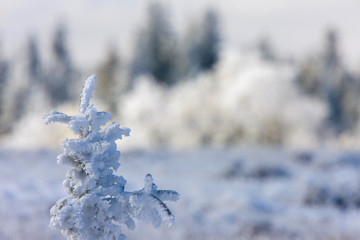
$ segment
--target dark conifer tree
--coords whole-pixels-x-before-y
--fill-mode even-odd
[[[117,91],[119,86],[117,82],[121,80],[119,74],[120,62],[120,58],[115,48],[114,47],[110,47],[107,52],[106,56],[102,63],[99,66],[97,70],[99,78],[97,95],[102,99],[109,108],[112,113],[116,113],[116,107],[117,99],[120,93]]]
[[[207,70],[212,69],[214,65],[218,62],[219,58],[220,36],[219,30],[218,13],[213,10],[208,10],[205,14],[203,21],[200,28],[201,32],[200,45],[199,43],[200,57],[200,68],[203,70]]]
[[[5,132],[7,127],[5,126],[3,121],[4,117],[4,98],[5,88],[7,84],[8,80],[9,68],[9,63],[7,59],[3,56],[1,50],[0,53],[0,134],[4,133]]]
[[[30,77],[39,81],[40,81],[41,69],[41,60],[38,46],[37,41],[35,37],[30,37],[27,44],[28,65],[28,69],[29,75]]]
[[[176,57],[175,42],[175,37],[164,7],[159,3],[153,3],[149,5],[145,26],[139,31],[137,36],[134,55],[130,68],[130,77],[133,79],[140,75],[151,75],[155,80],[161,84],[170,85],[174,83],[176,79],[176,66],[175,61]]]
[[[53,61],[49,71],[47,74],[46,79],[47,92],[52,101],[53,106],[63,102],[71,100],[73,97],[72,89],[74,85],[75,81],[74,80],[76,76],[74,76],[75,72],[72,63],[68,46],[67,39],[67,30],[65,25],[61,24],[56,27],[53,36],[51,46],[52,57]]]
[[[356,79],[352,73],[347,70],[341,59],[341,55],[338,46],[338,35],[336,31],[332,29],[325,34],[324,48],[321,53],[311,57],[304,61],[300,67],[300,70],[297,76],[297,80],[301,87],[306,93],[322,99],[327,103],[329,111],[329,124],[334,127],[336,133],[353,130],[356,126],[359,119],[359,115],[360,111],[358,106],[360,89],[360,84]]]
[[[220,36],[218,14],[213,10],[208,10],[204,15],[202,19],[197,23],[190,23],[185,36],[184,43],[185,58],[187,62],[184,66],[185,70],[182,71],[182,74],[186,76],[193,77],[199,73],[203,71],[211,70],[218,61],[219,60],[220,42]]]

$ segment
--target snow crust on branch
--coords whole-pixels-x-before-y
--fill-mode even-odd
[[[179,193],[169,190],[158,190],[150,173],[145,178],[145,184],[142,190],[131,192],[125,191],[126,180],[121,176],[115,174],[120,165],[119,160],[121,154],[117,149],[115,141],[129,135],[131,129],[120,127],[119,123],[114,122],[102,129],[111,119],[111,114],[106,112],[98,112],[90,102],[97,76],[92,75],[85,82],[80,100],[80,108],[77,116],[69,116],[61,112],[53,111],[44,117],[45,125],[55,122],[68,124],[68,127],[80,137],[76,139],[65,139],[63,144],[64,152],[57,157],[58,164],[71,166],[63,183],[65,189],[69,196],[58,201],[50,210],[51,215],[50,226],[55,229],[59,229],[70,240],[123,240],[127,238],[122,232],[121,226],[125,226],[130,229],[135,229],[135,218],[151,221],[156,228],[163,223],[170,227],[174,222],[174,216],[163,201],[175,201],[179,199]]]

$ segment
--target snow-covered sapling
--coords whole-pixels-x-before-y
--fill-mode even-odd
[[[178,200],[179,196],[177,192],[169,190],[158,190],[150,173],[145,178],[145,185],[142,190],[131,192],[125,191],[126,179],[115,174],[120,165],[119,161],[120,155],[115,141],[129,135],[131,129],[120,127],[119,123],[113,122],[105,128],[106,124],[111,120],[111,114],[106,112],[98,112],[90,102],[96,79],[95,74],[86,80],[81,96],[79,113],[75,116],[69,116],[63,113],[53,111],[44,118],[46,125],[53,122],[66,123],[75,134],[79,135],[79,139],[64,139],[64,152],[58,156],[58,164],[71,166],[71,169],[67,172],[66,179],[63,184],[69,196],[58,201],[51,209],[50,227],[61,230],[68,240],[122,240],[127,238],[123,233],[120,226],[124,225],[131,229],[135,228],[134,218],[151,220],[156,227],[163,223],[169,226],[174,223],[174,216],[163,201],[169,200],[174,201]]]

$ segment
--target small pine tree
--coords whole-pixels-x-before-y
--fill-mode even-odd
[[[53,111],[44,118],[46,125],[53,122],[66,123],[74,133],[79,135],[79,139],[66,139],[63,144],[65,152],[58,156],[58,164],[71,166],[71,169],[67,172],[66,179],[63,184],[69,196],[58,201],[52,208],[50,226],[56,229],[60,229],[65,236],[70,240],[122,240],[126,238],[121,229],[121,225],[126,225],[130,230],[135,228],[134,218],[151,220],[155,226],[159,226],[162,222],[169,226],[174,223],[174,216],[163,202],[164,200],[176,201],[179,197],[178,192],[167,190],[158,190],[150,174],[145,177],[145,185],[142,190],[131,192],[124,191],[126,180],[122,177],[114,174],[120,165],[119,161],[120,153],[117,149],[116,140],[129,135],[130,129],[120,127],[119,123],[113,122],[103,131],[101,127],[111,120],[111,114],[106,112],[98,112],[90,102],[96,79],[95,74],[86,80],[81,96],[80,109],[77,116],[69,116],[63,113]]]

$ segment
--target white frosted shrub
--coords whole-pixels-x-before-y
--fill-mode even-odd
[[[265,62],[252,54],[242,55],[230,51],[224,53],[221,60],[213,71],[201,74],[194,79],[181,82],[175,88],[167,89],[157,85],[151,79],[144,77],[138,81],[133,90],[127,93],[126,97],[119,107],[123,121],[131,124],[141,135],[134,136],[131,140],[134,148],[140,145],[147,147],[162,146],[180,148],[189,148],[204,145],[220,146],[237,145],[243,143],[284,145],[300,147],[311,147],[319,141],[320,133],[327,116],[327,109],[323,102],[301,94],[298,90],[294,78],[294,66],[284,63],[273,63]]]
[[[69,128],[80,137],[76,139],[64,139],[64,152],[58,156],[58,164],[71,166],[63,185],[69,196],[58,201],[52,208],[50,226],[56,229],[60,229],[67,239],[76,240],[114,240],[127,239],[120,227],[124,225],[131,229],[135,228],[134,218],[149,220],[157,227],[163,223],[169,226],[174,223],[174,216],[163,201],[176,201],[179,197],[178,192],[167,190],[158,190],[150,173],[145,178],[145,185],[142,190],[131,192],[124,191],[126,180],[122,177],[115,174],[120,165],[119,161],[120,155],[115,141],[129,135],[131,129],[120,127],[119,123],[113,122],[103,130],[102,129],[111,119],[111,114],[106,112],[98,112],[90,102],[96,79],[94,75],[86,80],[81,96],[80,109],[77,116],[69,116],[63,113],[53,111],[44,118],[46,124],[56,122],[68,124]]]

